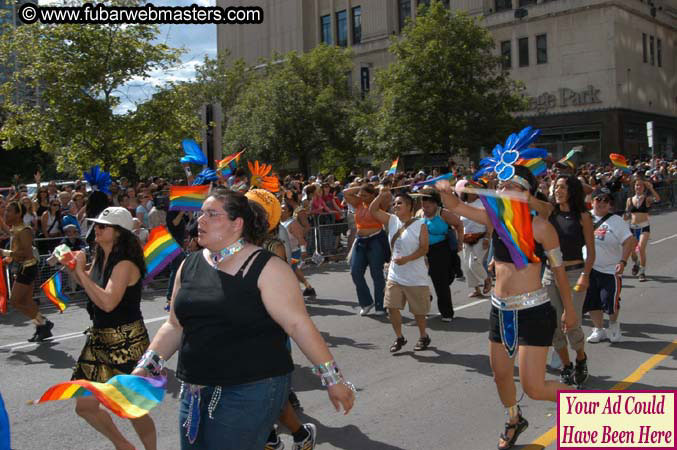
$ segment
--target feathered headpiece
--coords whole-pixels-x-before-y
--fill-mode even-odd
[[[182,146],[185,154],[185,156],[180,159],[181,164],[190,163],[205,166],[203,165],[207,165],[207,158],[199,146],[194,140],[190,139],[184,139],[182,142]]]
[[[109,173],[101,170],[98,165],[92,167],[89,172],[83,172],[84,177],[88,183],[92,186],[92,188],[100,191],[108,195],[112,194],[110,193],[109,187],[112,182],[112,180]]]
[[[196,176],[192,184],[193,185],[202,185],[209,184],[210,182],[218,180],[218,177],[215,170],[206,168]]]
[[[253,163],[248,161],[248,167],[252,174],[250,182],[250,185],[255,187],[264,189],[274,193],[279,191],[279,181],[277,177],[268,175],[272,170],[272,165],[262,164],[261,165],[258,160]]]
[[[531,127],[526,127],[517,134],[511,134],[507,139],[503,146],[499,144],[494,147],[491,157],[483,158],[480,162],[481,169],[472,177],[476,180],[485,174],[491,172],[496,172],[499,181],[507,181],[511,179],[515,176],[515,167],[520,159],[546,158],[548,150],[535,148],[528,148],[536,139],[540,135],[540,131]]]

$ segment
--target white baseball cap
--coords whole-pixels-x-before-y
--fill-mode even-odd
[[[88,221],[107,225],[119,226],[129,231],[133,231],[133,222],[131,214],[126,208],[120,207],[108,207],[102,211],[96,219],[87,219]]]

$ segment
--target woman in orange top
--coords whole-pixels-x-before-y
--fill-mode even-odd
[[[385,286],[385,280],[382,266],[390,259],[390,250],[386,234],[380,222],[373,217],[369,211],[369,205],[377,197],[377,191],[372,185],[366,184],[359,187],[349,188],[343,191],[345,201],[355,209],[355,219],[357,231],[357,236],[353,245],[350,261],[352,278],[355,285],[359,304],[361,308],[360,315],[367,315],[375,306],[377,315],[386,315],[383,302]],[[374,286],[374,293],[373,297],[366,282],[365,272],[368,266]],[[388,209],[390,205],[386,204],[384,209]]]

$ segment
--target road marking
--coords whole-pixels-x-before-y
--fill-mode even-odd
[[[41,342],[30,342],[32,343],[21,342],[0,346],[0,348],[11,347],[10,351],[12,351],[27,348],[38,345],[44,343],[55,342],[59,342],[75,338],[83,337],[86,335],[82,332],[75,332],[58,336],[54,336],[45,340]],[[168,315],[159,317],[145,320],[144,321],[145,324],[149,324],[155,322],[166,320]]]
[[[454,308],[455,311],[461,310],[479,304],[483,303],[488,301],[488,299],[482,299],[484,300],[480,300],[467,304]]]
[[[637,382],[652,369],[671,354],[677,349],[677,339],[676,339],[646,361],[627,377],[613,386],[610,390],[625,390],[633,384]],[[550,429],[531,443],[523,447],[523,450],[541,450],[556,441],[557,435],[556,426]]]
[[[673,235],[654,241],[649,242],[650,245],[655,245],[673,238],[677,237],[677,234],[673,234]]]

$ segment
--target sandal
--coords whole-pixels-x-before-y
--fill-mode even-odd
[[[491,277],[488,277],[485,281],[483,289],[482,294],[486,296],[487,295],[491,292],[492,286],[492,281]]]
[[[528,428],[528,421],[522,417],[520,412],[519,419],[516,423],[512,424],[508,422],[505,423],[505,428],[504,432],[500,435],[500,439],[507,443],[504,447],[497,443],[497,450],[505,450],[513,447],[516,441],[520,434]],[[507,435],[508,432],[513,429],[515,430],[512,438],[508,438]]]
[[[430,336],[426,335],[425,337],[421,337],[417,342],[416,346],[414,348],[415,351],[421,351],[427,349],[431,342]]]
[[[402,335],[401,337],[397,337],[393,343],[390,348],[390,352],[393,353],[398,351],[402,349],[402,348],[407,342],[407,341]]]

